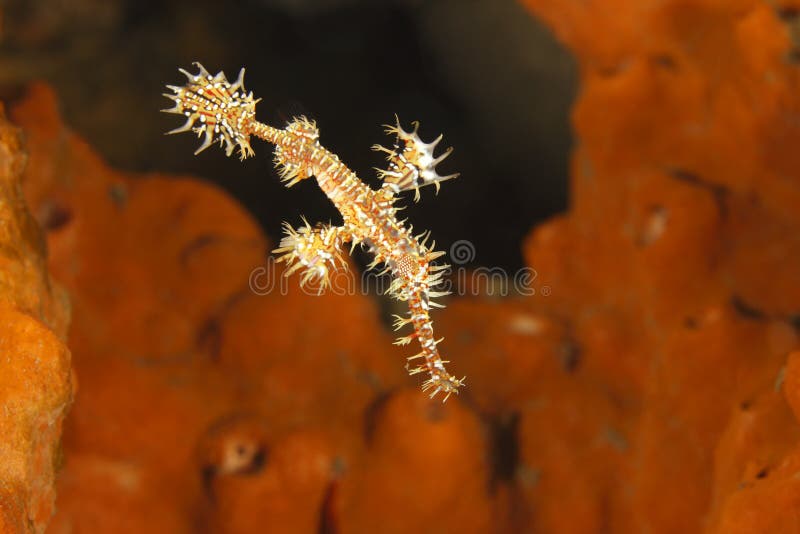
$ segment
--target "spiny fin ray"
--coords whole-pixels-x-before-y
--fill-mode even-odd
[[[386,134],[395,134],[396,142],[392,149],[378,145],[373,145],[372,149],[386,153],[389,164],[387,170],[378,170],[379,177],[383,180],[384,188],[388,188],[396,193],[411,190],[415,190],[415,201],[420,200],[419,188],[424,186],[434,184],[438,193],[441,182],[457,177],[459,174],[440,175],[435,167],[452,153],[452,147],[448,148],[439,156],[435,158],[434,151],[444,136],[439,136],[430,143],[423,142],[418,134],[419,122],[412,123],[414,127],[412,131],[405,131],[400,124],[399,118],[396,117],[396,125],[385,125]]]

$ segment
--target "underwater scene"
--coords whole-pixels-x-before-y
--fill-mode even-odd
[[[0,5],[0,534],[238,534],[263,533],[800,534],[800,0],[1,0]]]

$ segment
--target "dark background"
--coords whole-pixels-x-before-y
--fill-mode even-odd
[[[406,215],[417,230],[430,229],[442,251],[461,238],[472,241],[477,249],[475,264],[513,269],[522,265],[520,242],[534,224],[567,208],[567,169],[570,145],[569,109],[575,94],[576,68],[571,57],[539,22],[512,0],[241,0],[225,2],[206,0],[160,2],[135,0],[7,0],[0,2],[4,15],[0,45],[0,86],[5,97],[13,99],[30,80],[43,79],[55,85],[66,121],[114,166],[131,171],[162,171],[200,176],[228,190],[255,215],[275,243],[284,219],[296,226],[303,214],[312,222],[340,218],[315,184],[304,182],[287,191],[280,183],[272,168],[271,147],[254,141],[255,158],[239,162],[214,146],[197,157],[192,155],[200,141],[188,134],[166,137],[161,134],[183,122],[177,117],[157,112],[171,103],[161,96],[165,84],[183,84],[178,66],[192,71],[191,62],[199,59],[212,74],[220,69],[233,79],[241,66],[247,67],[246,88],[262,99],[257,109],[258,119],[278,126],[293,114],[307,114],[318,121],[322,142],[371,184],[378,184],[372,167],[383,166],[383,156],[370,150],[372,143],[392,144],[380,127],[398,114],[408,129],[412,120],[419,120],[424,141],[445,133],[442,147],[454,146],[454,153],[440,168],[442,173],[461,172],[460,179],[445,183],[437,197],[429,187],[415,206],[408,196]]]

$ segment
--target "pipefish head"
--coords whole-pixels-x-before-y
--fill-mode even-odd
[[[222,71],[212,76],[199,62],[193,64],[200,70],[196,75],[180,69],[188,79],[187,83],[181,86],[166,85],[174,94],[165,93],[164,96],[174,101],[174,106],[161,111],[186,116],[186,121],[183,125],[168,132],[168,134],[192,131],[200,137],[205,136],[202,145],[195,151],[196,155],[210,146],[214,141],[218,141],[225,149],[228,156],[232,154],[235,147],[239,148],[241,160],[254,154],[249,141],[249,129],[255,120],[255,106],[258,101],[253,98],[252,92],[246,93],[244,86],[244,69],[240,70],[238,77],[233,83],[229,82]]]

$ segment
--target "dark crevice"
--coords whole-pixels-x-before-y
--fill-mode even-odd
[[[627,438],[621,431],[615,428],[609,426],[604,429],[603,436],[604,440],[614,448],[618,453],[625,453],[629,450],[630,446],[629,440]]]
[[[490,467],[489,488],[490,492],[494,492],[500,483],[512,483],[515,478],[519,463],[519,426],[521,417],[518,412],[497,415],[488,419],[489,449],[489,461]]]
[[[202,487],[210,502],[215,503],[215,482],[219,477],[247,477],[256,476],[264,470],[269,458],[269,446],[260,427],[264,424],[255,416],[247,414],[230,414],[212,423],[206,432],[198,448],[199,459],[198,464]],[[256,435],[250,431],[240,433],[243,428],[259,430]]]
[[[252,455],[252,456],[248,461],[245,467],[235,473],[237,474],[250,476],[255,475],[262,471],[266,463],[267,457],[267,453],[266,449],[262,447],[257,449]],[[241,446],[237,448],[237,453],[242,456],[249,454],[249,452],[247,448]]]
[[[597,69],[597,73],[600,77],[605,78],[612,78],[619,75],[623,68],[620,64],[614,64],[616,65],[602,66]]]
[[[225,236],[210,234],[205,234],[197,237],[185,245],[178,254],[180,266],[186,268],[189,258],[198,250],[211,245],[217,242],[225,240]]]
[[[253,476],[259,473],[264,469],[267,459],[267,452],[265,448],[261,447],[252,452],[246,447],[241,446],[237,449],[237,453],[242,456],[251,455],[241,467],[235,471],[228,472],[220,471],[219,465],[211,464],[205,464],[200,470],[202,486],[210,501],[214,502],[216,498],[214,490],[214,482],[217,477],[221,475],[228,476]]]
[[[197,345],[204,353],[208,354],[211,361],[218,361],[221,353],[222,343],[222,335],[220,323],[218,318],[214,318],[201,325],[196,335]]]
[[[791,43],[790,47],[786,54],[787,61],[791,63],[800,63],[800,9],[794,6],[784,6],[775,10],[778,17],[787,27]]]
[[[614,513],[612,510],[611,498],[609,494],[604,492],[600,497],[599,508],[599,523],[597,527],[597,534],[609,534],[615,530],[611,527],[614,523],[613,518]]]
[[[67,226],[73,220],[73,212],[68,206],[55,199],[49,199],[42,203],[38,215],[39,223],[46,232],[51,232],[59,230]]]
[[[127,189],[125,185],[121,183],[116,183],[108,186],[108,195],[116,207],[123,208],[127,204],[128,198],[128,193]]]
[[[338,534],[339,531],[338,524],[339,523],[334,505],[337,488],[337,482],[333,481],[328,486],[322,501],[319,513],[318,534]]]
[[[216,496],[214,490],[213,483],[218,471],[214,465],[206,465],[201,468],[201,481],[204,492],[213,504],[216,500]]]
[[[667,54],[656,54],[651,57],[651,61],[655,64],[668,70],[674,71],[677,70],[677,64],[674,58]]]
[[[733,295],[731,298],[730,303],[738,315],[747,320],[762,321],[769,318],[765,312],[746,302],[739,295]]]
[[[219,362],[222,345],[222,331],[221,324],[222,320],[230,309],[245,296],[249,294],[249,289],[243,289],[233,294],[220,305],[217,310],[210,315],[205,322],[199,326],[195,339],[195,344],[203,353],[207,354],[210,361],[215,362]]]
[[[366,445],[370,445],[372,441],[379,417],[386,404],[393,394],[393,391],[384,391],[377,395],[365,408],[363,416],[363,434]]]
[[[670,176],[674,179],[696,187],[702,188],[712,194],[718,209],[721,219],[726,219],[728,214],[727,199],[729,192],[727,187],[704,180],[697,174],[685,169],[676,168],[668,171]]]
[[[559,356],[562,367],[566,372],[571,373],[575,372],[581,363],[582,357],[582,349],[576,340],[571,337],[567,337],[561,345]]]
[[[760,321],[780,321],[785,323],[800,333],[800,314],[796,313],[790,314],[769,313],[757,307],[744,299],[740,295],[733,294],[730,299],[730,304],[736,313],[745,320]]]

